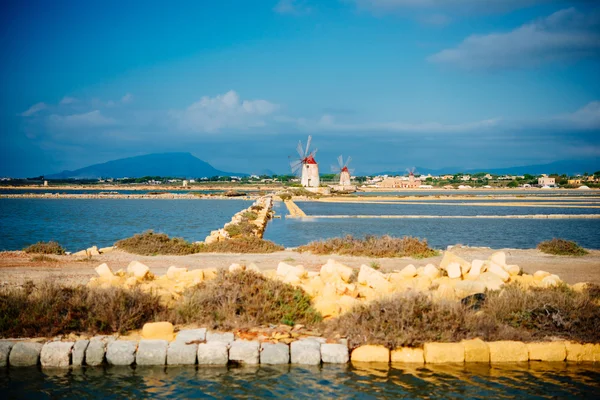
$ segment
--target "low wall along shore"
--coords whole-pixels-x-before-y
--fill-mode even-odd
[[[463,363],[482,363],[551,362],[600,362],[600,344],[581,344],[564,341],[525,343],[514,341],[485,342],[479,339],[467,340],[457,343],[425,343],[422,348],[398,348],[391,351],[383,346],[364,345],[350,351],[344,339],[331,343],[320,337],[308,337],[285,343],[274,340],[245,340],[235,337],[234,333],[208,331],[204,328],[181,330],[175,334],[173,325],[167,322],[148,323],[143,327],[141,340],[126,340],[113,336],[99,336],[73,341],[52,340],[12,341],[8,340],[0,341],[0,367],[23,367],[40,365],[44,368],[61,368],[110,365],[129,366],[186,365],[226,365],[231,363],[244,365],[277,364],[319,365],[323,363],[345,364],[350,361],[354,363],[401,363],[424,364]]]

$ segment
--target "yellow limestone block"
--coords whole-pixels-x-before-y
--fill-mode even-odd
[[[505,253],[500,251],[501,252],[496,252],[491,255],[489,259],[489,261],[494,263],[500,266],[504,267],[507,265],[506,262],[506,257]]]
[[[467,279],[471,280],[475,280],[479,277],[482,272],[483,267],[484,265],[484,261],[476,259],[477,260],[473,260],[471,264],[471,268],[464,278]]]
[[[294,266],[288,264],[284,262],[279,262],[277,269],[277,275],[285,277],[286,276],[295,276],[299,278],[302,278],[306,276],[306,271],[302,265]]]
[[[423,269],[421,275],[427,277],[432,280],[435,279],[440,276],[440,272],[439,269],[432,264],[427,264]]]
[[[413,264],[409,264],[401,270],[400,269],[399,274],[403,277],[408,278],[412,278],[417,274],[417,270],[415,266]]]
[[[361,304],[361,302],[355,298],[348,295],[345,295],[341,296],[338,302],[340,309],[340,314],[342,314],[349,311],[355,306]]]
[[[488,342],[490,353],[490,360],[492,363],[511,362],[521,362],[528,361],[529,357],[528,349],[526,343],[515,341],[497,341],[493,342]]]
[[[339,301],[328,298],[317,297],[314,301],[314,308],[325,318],[332,317],[336,317],[340,315],[340,306]]]
[[[196,283],[201,283],[204,278],[204,273],[202,269],[197,269],[189,271],[185,274],[185,278],[190,280]]]
[[[451,262],[446,266],[446,270],[449,278],[454,279],[460,279],[462,275],[461,266],[458,262]]]
[[[519,266],[517,265],[509,265],[505,267],[505,270],[512,276],[510,277],[517,276],[520,272],[521,270]]]
[[[142,333],[142,337],[145,339],[160,339],[170,341],[174,340],[174,329],[173,325],[169,322],[156,322],[152,323],[147,323],[143,326]]]
[[[587,288],[589,284],[585,282],[581,282],[573,285],[570,287],[575,291],[580,293],[582,292]]]
[[[456,299],[455,291],[453,287],[450,285],[445,284],[441,284],[436,291],[434,295],[434,296],[436,300],[451,301]]]
[[[96,273],[102,278],[106,278],[110,279],[114,276],[112,271],[109,266],[105,263],[102,264],[95,268]]]
[[[327,281],[340,279],[345,282],[349,282],[353,274],[352,268],[338,262],[333,259],[329,259],[325,265],[323,265],[320,271],[320,274],[323,280]]]
[[[382,273],[368,266],[363,264],[360,268],[357,280],[359,284],[364,284],[372,288],[380,293],[389,293],[392,287],[389,282]]]
[[[424,348],[424,357],[426,363],[461,363],[465,361],[465,351],[463,343],[438,343],[435,342],[431,343],[425,343]]]
[[[545,288],[552,287],[559,285],[562,282],[560,278],[556,275],[552,274],[552,275],[544,277],[541,282],[541,286]]]
[[[256,273],[260,273],[261,272],[258,266],[254,263],[250,263],[250,264],[246,266],[245,270],[247,271],[251,271]]]
[[[351,358],[352,362],[374,362],[389,363],[390,359],[390,351],[386,347],[379,345],[365,345],[357,348],[352,351]]]
[[[454,262],[459,264],[462,273],[462,270],[469,271],[471,266],[469,262],[449,251],[446,251],[442,260],[440,263],[440,269],[447,270],[449,273],[448,268],[449,264]]]
[[[565,342],[566,352],[566,357],[567,361],[574,362],[596,362],[600,361],[600,344],[582,344],[571,342]]]
[[[127,272],[132,275],[139,279],[143,279],[147,276],[149,272],[149,268],[145,265],[139,262],[134,260],[129,264],[127,268]]]
[[[170,266],[167,271],[167,272],[166,276],[170,279],[178,279],[184,274],[188,272],[188,269],[184,267],[180,268],[179,268],[175,266]]]
[[[504,282],[507,282],[510,278],[510,274],[501,266],[493,262],[491,262],[489,267],[488,268],[488,272],[492,273],[496,275],[501,278]]]
[[[534,279],[539,280],[541,280],[546,277],[551,275],[550,273],[545,271],[539,270],[540,271],[535,272],[533,276],[534,276]]]
[[[391,362],[419,363],[422,364],[425,362],[423,349],[417,348],[400,347],[402,348],[397,348],[391,352]]]
[[[228,270],[232,273],[245,270],[245,266],[235,263],[234,263],[229,266]]]
[[[215,268],[208,268],[203,270],[203,274],[204,280],[210,280],[216,278],[217,274],[217,269]]]
[[[467,340],[463,340],[462,343],[464,345],[465,355],[465,362],[481,362],[490,363],[490,353],[488,345],[482,340],[477,338],[478,339]]]
[[[564,361],[566,357],[566,349],[565,342],[559,341],[554,342],[544,342],[528,343],[527,346],[529,353],[529,361]]]

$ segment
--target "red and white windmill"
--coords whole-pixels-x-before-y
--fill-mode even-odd
[[[343,155],[339,155],[337,159],[338,162],[338,166],[332,166],[332,171],[336,173],[337,177],[339,174],[339,186],[351,186],[351,175],[354,171],[353,169],[349,169],[348,167],[352,159],[350,155],[344,163]]]
[[[300,140],[297,146],[297,151],[299,158],[291,162],[290,164],[293,173],[301,176],[301,184],[305,187],[319,187],[320,183],[318,164],[314,158],[317,152],[317,148],[309,153],[312,137],[308,136],[306,147],[305,148]]]

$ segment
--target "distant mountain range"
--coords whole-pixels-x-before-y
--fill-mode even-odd
[[[457,167],[451,167],[439,169],[432,169],[416,167],[415,172],[418,174],[444,175],[445,174],[464,173],[471,174],[482,172],[498,175],[517,175],[530,174],[534,175],[547,174],[560,174],[575,175],[587,172],[591,174],[600,170],[600,161],[596,159],[592,160],[572,160],[558,161],[546,164],[499,168],[462,169]],[[385,171],[372,175],[405,175],[407,171]]]
[[[218,176],[244,176],[248,174],[226,172],[218,170],[206,162],[197,158],[190,153],[184,152],[178,153],[158,153],[120,159],[93,165],[72,171],[66,170],[56,174],[45,175],[46,179],[85,179],[108,178],[121,178],[125,177],[134,178],[146,176],[176,177],[183,178],[194,178]]]

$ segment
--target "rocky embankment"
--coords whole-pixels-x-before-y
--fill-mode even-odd
[[[345,340],[329,341],[324,338],[300,334],[302,327],[281,326],[272,330],[272,335],[236,335],[231,332],[219,332],[209,331],[205,328],[175,330],[170,322],[147,323],[142,330],[140,339],[114,336],[95,336],[88,338],[56,338],[52,340],[0,340],[0,367],[26,367],[41,364],[41,368],[67,368],[71,367],[113,365],[119,366],[216,365],[238,364],[245,365],[283,365],[287,364],[308,365],[319,365],[323,363],[345,364],[350,360],[354,363],[410,363],[414,365],[475,362],[480,363],[496,363],[538,361],[557,362],[600,362],[600,344],[581,344],[565,341],[523,343],[516,341],[485,342],[479,339],[465,340],[458,343],[425,343],[422,348],[401,347],[391,350],[383,346],[366,345],[350,350]]]
[[[235,227],[240,227],[244,224],[252,224],[252,233],[246,233],[262,238],[267,224],[270,218],[273,204],[273,200],[271,196],[261,196],[251,206],[246,209],[240,211],[233,216],[230,222],[226,223],[223,228],[212,231],[206,238],[204,242],[207,244],[227,240],[236,235],[231,233],[236,231]]]
[[[331,259],[317,271],[308,271],[301,265],[294,266],[284,262],[279,263],[277,269],[260,270],[255,264],[244,265],[236,264],[229,265],[229,272],[250,271],[302,288],[312,299],[315,308],[326,318],[336,317],[350,310],[356,305],[384,298],[388,296],[410,292],[427,294],[435,301],[459,301],[463,298],[490,290],[500,290],[506,283],[517,282],[526,288],[535,287],[551,287],[559,284],[563,281],[556,275],[543,271],[538,271],[531,275],[523,273],[519,266],[507,264],[505,252],[495,252],[486,260],[475,260],[468,262],[447,250],[438,267],[430,263],[418,268],[411,264],[401,269],[386,274],[366,265],[362,265],[358,272],[350,267]],[[152,274],[147,266],[137,261],[132,261],[126,271],[120,270],[114,273],[107,264],[102,264],[96,268],[98,278],[92,278],[88,284],[93,287],[107,288],[112,286],[127,288],[139,287],[142,291],[159,295],[164,304],[171,304],[178,299],[185,290],[202,282],[217,277],[217,268],[189,270],[186,268],[170,267],[165,275],[159,277]],[[580,291],[585,288],[586,283],[576,283],[571,288]]]

